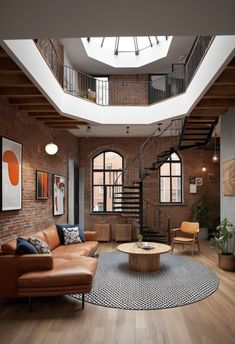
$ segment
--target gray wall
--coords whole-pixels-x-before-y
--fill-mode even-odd
[[[235,158],[235,108],[231,108],[227,113],[221,116],[221,138],[220,165],[221,179],[220,177],[221,183],[221,210],[220,214],[222,220],[225,216],[235,227],[235,196],[224,196],[223,191],[223,165],[224,161]]]

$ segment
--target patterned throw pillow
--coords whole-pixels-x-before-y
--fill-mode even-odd
[[[32,237],[29,237],[28,240],[28,242],[32,244],[35,248],[39,254],[50,254],[50,251],[48,246],[45,242],[40,239]]]
[[[81,243],[82,241],[79,235],[79,231],[78,227],[74,227],[68,228],[63,227],[64,239],[64,244],[66,245],[78,243]]]

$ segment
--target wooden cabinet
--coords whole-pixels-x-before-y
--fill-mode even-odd
[[[97,240],[100,241],[110,241],[111,236],[110,235],[110,224],[95,224],[94,227],[94,229],[97,233]]]
[[[115,240],[117,241],[121,241],[125,242],[127,241],[131,241],[131,224],[116,224],[115,227]]]

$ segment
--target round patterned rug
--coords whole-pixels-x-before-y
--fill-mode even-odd
[[[120,252],[113,252],[100,255],[98,261],[98,266],[94,280],[91,293],[85,295],[85,301],[89,303],[106,307],[133,310],[148,310],[169,308],[181,306],[196,302],[205,298],[212,294],[219,287],[219,281],[215,273],[205,266],[197,262],[192,258],[188,258],[167,254],[161,255],[160,262],[161,271],[145,273],[132,271],[128,268],[128,255]],[[81,295],[76,294],[71,296],[81,299]]]

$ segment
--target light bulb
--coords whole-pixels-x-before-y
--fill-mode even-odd
[[[219,162],[219,155],[216,153],[215,153],[212,158],[212,161],[216,163],[217,162]]]
[[[47,154],[52,155],[56,154],[58,150],[58,146],[52,142],[50,143],[45,146],[45,150]]]
[[[202,169],[203,172],[206,172],[207,168],[206,170],[206,166],[203,166]]]

